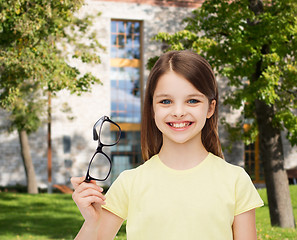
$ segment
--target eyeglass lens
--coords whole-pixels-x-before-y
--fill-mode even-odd
[[[120,136],[120,130],[118,126],[108,121],[104,121],[102,125],[97,127],[96,129],[99,134],[99,138],[100,142],[104,145],[112,145],[116,144],[119,140]],[[101,131],[100,132],[100,128],[101,126]]]
[[[108,158],[102,153],[98,152],[94,157],[89,169],[89,175],[99,180],[105,180],[108,176],[110,172],[111,168],[111,166]]]

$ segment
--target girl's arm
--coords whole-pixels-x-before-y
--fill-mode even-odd
[[[101,205],[105,204],[105,197],[102,193],[103,189],[96,185],[95,181],[88,183],[83,182],[85,177],[81,177],[79,178],[72,178],[71,181],[73,186],[75,190],[72,196],[81,213],[85,220],[83,225],[75,239],[101,240],[101,239],[105,240],[114,239],[121,225],[122,225],[123,219],[106,210],[102,209]]]
[[[115,238],[117,233],[119,230],[123,222],[123,219],[104,209],[102,209],[101,217],[99,221],[99,225],[98,223],[88,223],[85,221],[82,227],[76,237],[75,240],[83,239],[93,240],[91,239],[98,240],[111,240]]]
[[[255,215],[255,209],[252,209],[252,210],[245,212],[234,217],[233,226],[232,224],[233,232],[233,239],[236,240],[257,240],[256,226]]]

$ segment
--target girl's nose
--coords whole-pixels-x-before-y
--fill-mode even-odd
[[[175,109],[174,107],[172,115],[177,118],[181,118],[185,115],[185,111],[183,107],[181,106],[175,106]]]
[[[181,118],[185,115],[182,113],[176,113],[178,114],[174,114],[174,117],[179,118]]]

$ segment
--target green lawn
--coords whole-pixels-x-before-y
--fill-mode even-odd
[[[264,206],[256,210],[256,221],[257,225],[258,239],[262,240],[266,239],[271,240],[269,239],[278,240],[296,240],[297,238],[297,230],[295,229],[284,229],[276,227],[271,227],[270,224],[269,212],[268,203],[266,192],[266,189],[260,189],[258,191],[260,195],[264,202]],[[292,186],[291,184],[290,189],[291,197],[295,220],[296,226],[297,224],[297,185]]]
[[[46,194],[31,195],[27,194],[11,193],[0,193],[0,240],[17,239],[25,240],[62,239],[73,239],[81,226],[83,220],[75,204],[72,200],[71,195],[55,194],[50,195]],[[258,190],[265,203],[265,206],[257,210],[257,221],[258,239],[272,239],[276,240],[297,239],[297,231],[294,229],[285,229],[270,227],[266,194],[264,190]],[[297,220],[297,186],[290,186],[295,217]],[[123,226],[118,235],[117,239],[121,240],[125,240],[125,231]]]

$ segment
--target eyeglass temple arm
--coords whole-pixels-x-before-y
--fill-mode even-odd
[[[93,140],[95,141],[99,139],[98,132],[97,134],[96,128],[97,126],[102,124],[103,121],[106,116],[101,117],[94,125],[93,128]]]

